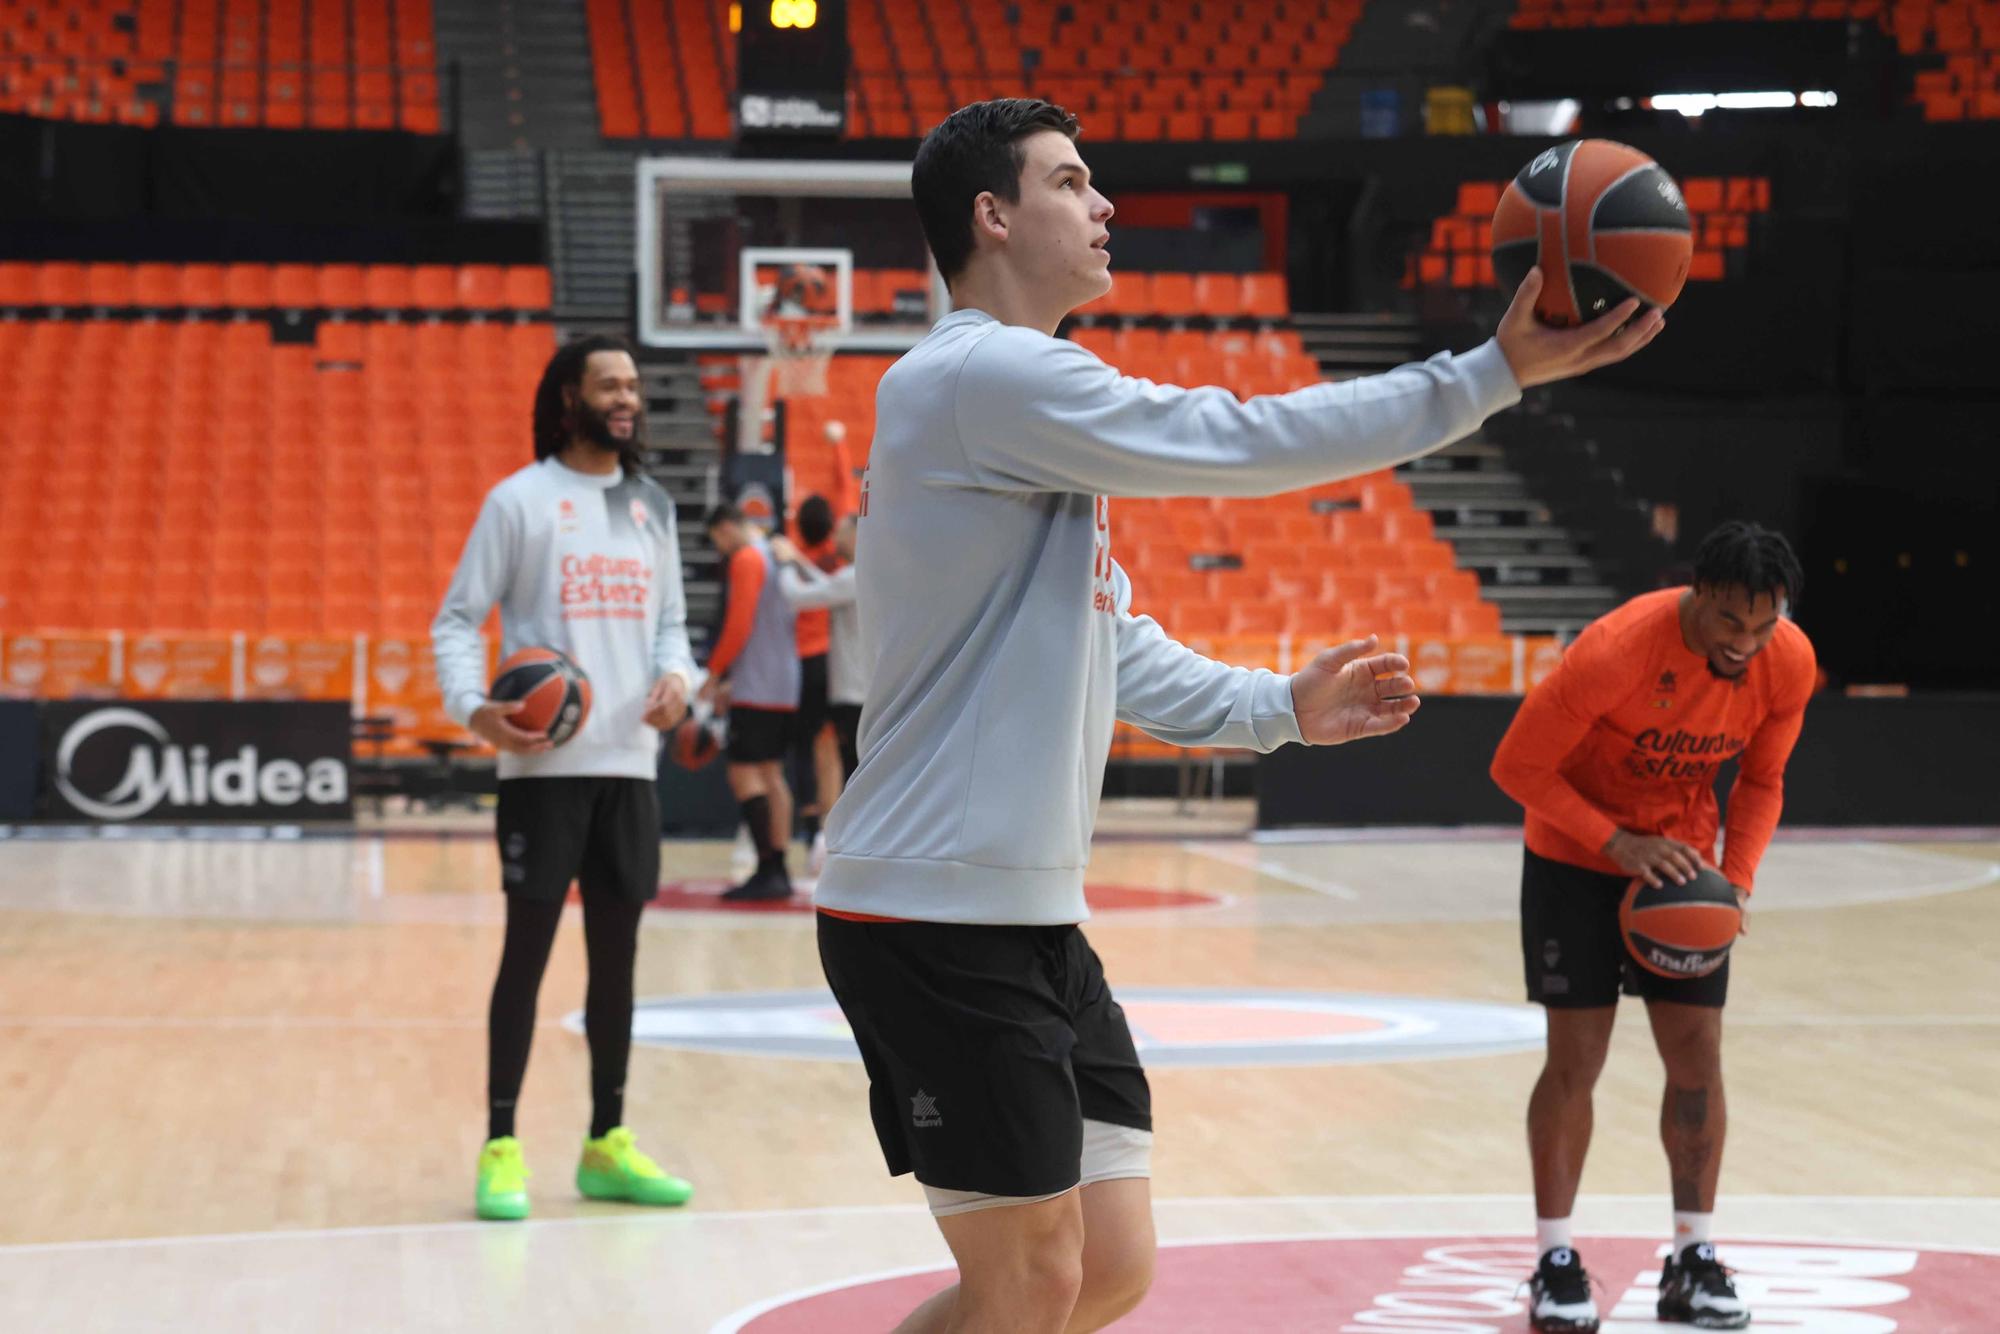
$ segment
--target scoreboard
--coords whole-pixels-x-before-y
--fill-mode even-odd
[[[730,19],[738,45],[737,125],[740,136],[839,136],[845,125],[849,49],[845,0],[742,0],[731,6]]]

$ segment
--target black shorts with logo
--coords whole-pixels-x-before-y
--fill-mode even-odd
[[[1659,1001],[1718,1008],[1726,1003],[1730,962],[1727,958],[1715,972],[1700,978],[1667,978],[1644,968],[1631,958],[1619,930],[1618,911],[1629,877],[1604,873],[1547,858],[1525,849],[1521,893],[1521,937],[1528,1000],[1553,1008],[1589,1008],[1615,1005],[1621,993]]]
[[[499,783],[496,834],[502,861],[502,888],[508,894],[539,901],[561,900],[574,880],[587,898],[603,896],[638,902],[650,901],[658,891],[661,825],[656,787],[653,781],[632,778],[566,776],[510,779]]]
[[[927,1187],[1008,1196],[1044,1196],[1079,1184],[1084,1118],[1151,1131],[1150,1091],[1122,1010],[1112,996],[1098,958],[1077,926],[1005,926],[855,921],[819,913],[818,940],[824,972],[856,1038],[870,1081],[870,1112],[891,1175],[912,1172]]]
[[[795,711],[738,705],[729,710],[726,756],[730,762],[745,764],[776,762],[786,757]]]

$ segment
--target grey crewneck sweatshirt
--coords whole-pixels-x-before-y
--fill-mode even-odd
[[[496,602],[500,609],[503,658],[526,646],[548,646],[566,653],[590,679],[594,702],[582,730],[563,746],[533,755],[499,754],[500,780],[564,776],[610,776],[654,780],[660,734],[642,721],[646,698],[655,679],[676,673],[690,689],[696,674],[685,626],[685,603],[674,504],[657,482],[642,476],[585,474],[549,458],[518,470],[489,491],[432,627],[433,651],[444,705],[461,725],[487,699],[486,661],[479,631]]]
[[[867,683],[858,767],[828,821],[829,858],[815,894],[819,906],[836,911],[917,920],[989,924],[1065,924],[1087,919],[1082,883],[1114,718],[1170,743],[1269,749],[1300,739],[1287,677],[1214,663],[1172,640],[1152,618],[1130,614],[1131,584],[1111,556],[1111,496],[1267,495],[1386,468],[1470,434],[1488,415],[1519,400],[1519,388],[1495,343],[1370,377],[1242,402],[1223,388],[1185,389],[1122,376],[1080,346],[964,309],[948,316],[883,376],[857,539],[857,586]]]

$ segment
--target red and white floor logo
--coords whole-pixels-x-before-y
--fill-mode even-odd
[[[1154,1287],[1145,1303],[1117,1327],[1132,1334],[1216,1334],[1220,1331],[1321,1331],[1340,1334],[1517,1334],[1526,1329],[1525,1279],[1535,1264],[1534,1246],[1525,1240],[1423,1238],[1323,1238],[1172,1245],[1162,1248]],[[2000,1255],[1981,1252],[1803,1243],[1721,1244],[1722,1261],[1736,1270],[1736,1289],[1753,1310],[1753,1329],[1810,1334],[1990,1334],[2000,1327]],[[953,1279],[950,1270],[872,1276],[777,1299],[725,1319],[711,1334],[838,1334],[887,1328]],[[1660,1334],[1653,1306],[1664,1248],[1658,1240],[1581,1238],[1577,1248],[1600,1283],[1601,1334]]]

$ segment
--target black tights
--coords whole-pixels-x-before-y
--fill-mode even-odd
[[[644,905],[635,901],[586,896],[584,911],[588,980],[584,1019],[591,1058],[593,1111],[590,1135],[595,1139],[621,1123],[633,1017],[633,980],[638,928]],[[538,902],[508,895],[505,942],[489,1010],[489,1138],[514,1135],[515,1110],[526,1069],[535,1023],[538,991],[562,913],[562,901]]]

